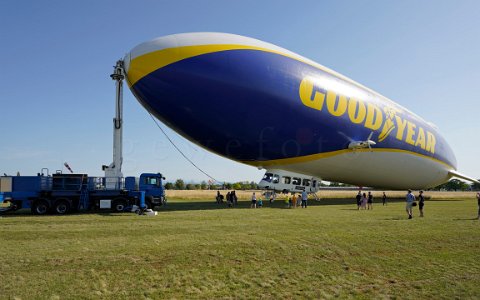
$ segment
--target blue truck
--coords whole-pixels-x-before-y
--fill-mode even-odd
[[[77,211],[98,211],[103,209],[118,212],[127,211],[137,204],[140,213],[146,208],[152,208],[167,203],[162,183],[165,178],[159,173],[144,173],[137,177],[124,177],[122,172],[123,152],[123,82],[125,78],[124,61],[118,60],[113,73],[109,76],[116,82],[115,115],[113,119],[113,161],[108,165],[103,165],[102,169],[105,173],[105,177],[92,177],[85,174],[74,174],[66,162],[65,165],[72,174],[65,174],[59,170],[55,174],[49,175],[48,169],[43,169],[35,176],[0,176],[0,213],[18,209],[30,209],[33,214],[41,215],[49,213],[62,214]]]
[[[50,213],[63,215],[70,212],[87,211],[99,211],[106,210],[116,212],[131,210],[134,205],[152,209],[156,206],[164,205],[166,201],[163,183],[164,177],[159,173],[144,173],[137,177],[127,177],[119,179],[116,186],[107,186],[105,177],[91,177],[86,174],[66,174],[59,172],[55,174],[49,175],[47,170],[46,174],[42,172],[34,176],[0,176],[0,200],[1,205],[0,212],[22,209],[31,209],[32,214],[41,215]]]

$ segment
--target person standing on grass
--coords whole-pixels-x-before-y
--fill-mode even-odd
[[[382,200],[383,204],[384,207],[387,203],[387,197],[385,192],[383,192]]]
[[[480,221],[480,192],[477,192],[476,197],[477,197],[478,207],[478,218]]]
[[[229,208],[231,205],[231,196],[230,192],[227,192],[226,197],[226,201]]]
[[[235,206],[237,206],[237,202],[238,198],[237,198],[235,190],[231,192],[232,204]]]
[[[296,193],[292,193],[291,201],[294,209],[295,208],[297,207],[297,198],[295,194]]]
[[[307,204],[308,196],[306,191],[303,191],[301,194],[301,207],[303,208],[307,208]]]
[[[368,207],[366,208],[370,210],[371,208],[373,211],[373,196],[370,191],[369,193],[368,191],[368,199],[367,201]]]
[[[360,208],[362,203],[362,196],[360,191],[359,190],[357,196],[356,194],[357,210],[361,209]]]
[[[420,217],[424,217],[423,209],[424,205],[424,200],[425,200],[423,195],[423,191],[420,191],[419,193],[418,200],[419,198],[419,203],[418,203],[419,205]]]
[[[415,196],[411,193],[411,190],[408,190],[408,192],[406,196],[406,211],[408,215],[408,219],[412,219],[413,218],[412,207],[415,200]]]
[[[366,193],[363,193],[362,198],[362,202],[361,206],[363,210],[364,209],[365,210],[366,208],[368,199],[367,198]]]
[[[291,203],[291,199],[289,197],[288,193],[285,193],[285,206],[286,208],[290,208]]]
[[[259,198],[257,200],[257,207],[259,208],[263,207],[263,201],[260,195]]]
[[[256,196],[254,191],[251,198],[251,208],[256,208],[257,206],[257,201]]]

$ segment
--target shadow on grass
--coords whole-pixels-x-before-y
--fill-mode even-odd
[[[250,201],[239,201],[237,206],[233,207],[228,207],[226,203],[218,204],[213,201],[207,201],[198,200],[194,201],[171,201],[164,207],[160,207],[156,209],[160,212],[175,211],[200,210],[207,210],[230,209],[250,209]],[[319,201],[313,200],[308,200],[308,207],[324,206],[339,205],[347,206],[351,206],[351,208],[344,208],[344,210],[357,210],[356,203],[356,199],[323,199]],[[287,205],[284,200],[277,200],[272,203],[265,201],[264,202],[263,208],[284,209],[290,209]],[[297,206],[298,210],[302,206]],[[381,205],[381,203],[377,203],[377,205]]]
[[[479,220],[478,217],[473,217],[475,218],[460,218],[452,219],[455,221],[468,221],[475,220]]]
[[[237,206],[233,207],[228,207],[226,203],[218,204],[213,201],[205,200],[190,200],[186,201],[174,199],[168,202],[167,206],[157,207],[154,209],[160,213],[165,213],[171,211],[184,211],[207,210],[236,209],[250,209],[250,201],[239,201]],[[339,205],[342,206],[348,206],[350,207],[341,208],[341,210],[357,210],[356,201],[353,197],[351,198],[324,198],[319,201],[313,200],[312,199],[308,200],[308,207],[325,206]],[[72,215],[94,214],[106,217],[126,217],[131,215],[131,213],[114,213],[103,211],[90,211],[86,212],[78,212],[67,214]],[[29,209],[22,209],[20,210],[0,215],[0,217],[23,217],[30,215],[33,217],[44,217],[40,216],[32,215]],[[284,200],[279,199],[270,204],[269,201],[264,201],[264,208],[283,209],[289,209]],[[396,203],[406,201],[402,198],[389,198],[387,203]],[[374,198],[374,207],[383,206],[380,198]],[[443,201],[460,201],[462,200],[448,199],[436,199],[434,200],[427,200],[427,202],[434,201],[442,202]],[[403,218],[394,219],[388,219],[391,220],[402,220]],[[54,214],[49,214],[45,216],[51,216]],[[476,220],[474,219],[464,219],[467,220]],[[297,208],[301,208],[299,205]]]
[[[157,208],[159,213],[171,211],[205,210],[232,209],[250,209],[250,201],[239,201],[237,206],[233,207],[228,207],[226,203],[218,204],[213,201],[194,200],[186,201],[179,200],[177,201],[173,200],[168,203],[167,206]],[[345,206],[350,206],[350,208],[341,208],[341,210],[357,210],[356,203],[356,199],[352,197],[353,198],[324,198],[319,201],[308,199],[308,207],[340,205]],[[272,203],[268,201],[264,201],[264,208],[285,209],[289,209],[285,201],[281,199],[277,200]],[[387,202],[387,207],[389,203],[402,203],[406,200],[403,198],[389,198]],[[374,198],[374,207],[383,206],[380,198]],[[460,200],[444,199],[440,199],[436,200],[426,200],[429,201],[458,201]],[[402,220],[404,218],[398,218],[398,220]],[[297,208],[301,208],[299,205]]]
[[[397,217],[385,218],[384,220],[390,221],[394,220],[392,221],[400,221],[407,220],[407,221],[409,220],[407,216],[403,217]]]

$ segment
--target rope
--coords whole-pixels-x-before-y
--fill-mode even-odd
[[[182,152],[170,138],[157,121],[154,117],[150,112],[148,112],[150,116],[156,125],[161,131],[165,136],[167,139],[180,154],[191,164],[198,170],[205,175],[214,181],[222,184],[222,182],[209,175],[209,174],[204,171],[199,167]]]

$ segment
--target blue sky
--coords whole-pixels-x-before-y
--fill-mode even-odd
[[[480,116],[480,1],[84,1],[19,1],[0,1],[0,116],[1,120],[0,173],[34,175],[44,166],[51,170],[62,169],[63,162],[68,161],[74,171],[102,176],[101,165],[112,161],[112,121],[114,110],[114,84],[109,77],[115,62],[136,45],[156,37],[183,32],[208,31],[235,33],[270,42],[305,56],[379,92],[436,124],[455,152],[461,172],[480,178],[479,140]],[[176,152],[130,92],[125,89],[124,175],[137,175],[145,171],[160,171],[169,179],[208,180]],[[194,162],[217,179],[229,181],[259,180],[263,172],[214,155],[167,130],[174,141]]]

